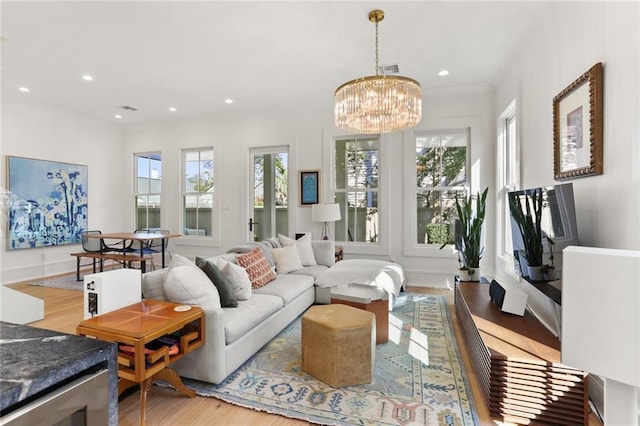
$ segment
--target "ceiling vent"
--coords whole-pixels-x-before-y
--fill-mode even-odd
[[[378,74],[381,75],[385,75],[396,74],[400,71],[398,65],[382,65],[378,67]]]
[[[138,108],[132,107],[133,106],[124,105],[120,107],[121,109],[129,111],[138,111]]]

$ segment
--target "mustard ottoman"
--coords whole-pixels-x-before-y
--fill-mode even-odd
[[[372,382],[376,342],[375,317],[373,313],[341,304],[311,306],[302,317],[302,370],[335,388]]]

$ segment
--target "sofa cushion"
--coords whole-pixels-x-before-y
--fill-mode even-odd
[[[220,300],[218,292],[204,272],[193,263],[190,264],[171,267],[165,277],[163,286],[167,299],[175,303],[198,305],[207,310],[221,308]]]
[[[319,265],[315,265],[317,266],[305,267],[302,269],[295,271],[290,274],[295,275],[301,275],[310,276],[314,278],[316,278],[319,274],[328,269],[328,267],[327,266]]]
[[[223,307],[237,307],[237,300],[235,296],[231,282],[227,279],[219,268],[213,263],[199,257],[196,257],[196,265],[206,274],[218,291],[222,308]]]
[[[277,279],[262,287],[254,290],[253,294],[266,294],[276,296],[282,298],[284,305],[286,306],[307,290],[313,287],[315,281],[313,277],[309,276],[286,274],[288,275],[278,274]]]
[[[238,254],[236,258],[238,265],[242,266],[248,273],[253,289],[258,288],[265,285],[276,278],[276,275],[272,269],[271,266],[265,257],[263,251],[258,246],[250,252],[245,254]]]
[[[292,246],[296,246],[303,266],[314,266],[317,264],[311,244],[311,234],[306,234],[301,237],[297,240],[292,239],[282,234],[278,234],[279,240],[283,247]]]
[[[225,343],[229,345],[245,335],[263,321],[283,307],[283,300],[279,297],[263,294],[254,294],[249,301],[239,301],[238,308],[224,308],[224,319]]]
[[[276,264],[276,270],[278,274],[287,274],[294,271],[299,270],[303,268],[298,252],[298,249],[294,246],[287,246],[289,247],[276,248],[272,249],[272,253],[274,257]]]

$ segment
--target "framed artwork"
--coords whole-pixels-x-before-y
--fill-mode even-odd
[[[319,203],[319,170],[311,170],[309,171],[300,171],[300,206],[309,206]]]
[[[597,63],[553,99],[554,172],[554,179],[559,180],[585,176],[603,174],[603,68],[602,63]]]
[[[88,166],[11,156],[7,156],[8,188],[9,192],[8,203],[8,250],[81,243],[81,235],[87,228],[88,202]]]

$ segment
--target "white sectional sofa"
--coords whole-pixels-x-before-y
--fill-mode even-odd
[[[183,264],[184,258],[164,269],[148,272],[142,275],[143,298],[170,300],[180,303],[190,303],[201,306],[205,312],[205,345],[172,365],[180,376],[213,383],[220,383],[315,302],[315,277],[332,265],[320,265],[310,266],[288,274],[277,274],[276,279],[262,287],[252,290],[249,300],[238,300],[238,307],[221,307],[218,292],[211,282],[202,282],[202,275],[198,273],[196,264],[192,262],[193,268]],[[334,259],[334,244],[329,241],[314,241],[312,245],[316,259]],[[179,280],[184,292],[178,298],[168,296],[165,289],[176,285]],[[236,253],[213,257],[206,260],[216,263],[222,260],[235,263]],[[238,250],[255,248],[253,244],[242,247]]]
[[[337,277],[333,274],[323,281],[323,287],[316,286],[317,280],[334,266],[335,247],[333,241],[311,241],[312,255],[307,243],[307,252],[299,248],[307,266],[285,273],[277,273],[275,279],[260,288],[251,289],[249,298],[237,299],[237,307],[221,307],[221,295],[206,274],[193,262],[176,255],[168,268],[142,274],[143,298],[169,300],[179,303],[199,305],[205,310],[205,345],[172,364],[180,376],[219,384],[314,303],[329,303],[331,282]],[[238,255],[260,247],[271,267],[283,269],[270,252],[272,248],[278,248],[280,241],[272,239],[265,242],[253,243],[234,248],[231,253],[205,259],[226,272],[230,269],[238,270],[236,263]],[[395,282],[390,293],[399,293],[404,278],[399,267],[400,273],[382,274],[382,269],[394,264],[372,261],[368,268],[357,262],[353,266],[364,271],[364,276],[376,278],[387,287],[390,279]],[[354,279],[353,268],[347,267],[349,261],[341,261],[341,268]],[[379,286],[376,282],[371,282],[372,288]],[[336,280],[336,284],[343,284],[343,280]],[[381,270],[372,274],[372,269]]]

